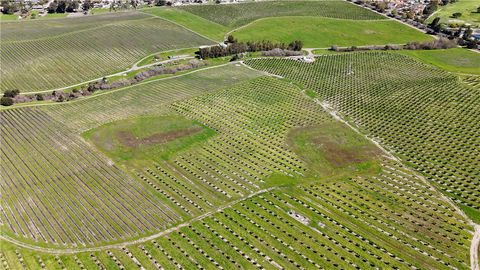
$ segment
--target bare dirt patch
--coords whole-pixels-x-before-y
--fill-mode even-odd
[[[116,134],[118,139],[122,145],[132,148],[136,148],[142,145],[150,145],[166,143],[174,140],[180,138],[192,135],[198,133],[202,131],[202,127],[193,127],[188,129],[171,131],[163,133],[157,133],[147,137],[143,138],[138,138],[134,136],[131,132],[125,131],[121,131]]]
[[[333,141],[328,138],[321,136],[323,137],[317,137],[312,140],[313,144],[315,145],[323,151],[325,159],[334,167],[343,167],[352,164],[361,163],[366,162],[372,159],[372,157],[378,156],[380,152],[367,146],[363,146],[356,149],[345,149],[337,142]]]

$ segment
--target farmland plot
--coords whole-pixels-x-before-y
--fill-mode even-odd
[[[375,13],[351,4],[341,1],[288,1],[274,2],[267,1],[255,3],[253,2],[247,3],[223,5],[191,5],[178,8],[219,24],[233,28],[244,25],[261,18],[285,16],[315,16],[359,20],[375,20],[384,19],[386,18]]]
[[[480,166],[479,145],[480,115],[477,113],[480,107],[479,101],[480,89],[474,84],[460,83],[459,78],[446,72],[413,60],[409,57],[387,53],[352,53],[354,54],[328,55],[318,57],[312,65],[284,59],[262,59],[246,61],[252,66],[300,82],[308,88],[316,91],[323,105],[342,115],[393,152],[460,204],[470,217],[478,220],[480,205],[480,184],[477,170]]]
[[[178,99],[165,100],[161,105],[169,108],[168,114],[177,113],[212,128],[218,133],[199,146],[186,149],[164,162],[151,162],[132,169],[134,179],[149,186],[152,192],[177,215],[185,218],[182,226],[152,240],[86,250],[79,249],[77,253],[61,253],[56,255],[30,250],[5,243],[2,247],[0,259],[4,268],[15,268],[78,269],[130,269],[135,268],[156,269],[236,269],[369,269],[373,268],[394,269],[468,269],[469,242],[472,236],[471,227],[462,215],[434,189],[404,166],[386,157],[367,140],[339,123],[325,112],[296,86],[288,81],[267,77],[259,77],[240,83]],[[347,177],[336,178],[329,174],[322,174],[325,166],[317,162],[333,164],[339,170],[348,165]],[[3,112],[13,118],[27,114],[39,118],[49,116],[39,110],[18,109]],[[217,212],[217,207],[235,199],[239,201]],[[200,219],[191,221],[187,218],[203,215]],[[246,196],[263,189],[262,193],[250,197]],[[285,177],[289,177],[288,181],[274,182]],[[369,163],[374,170],[364,170]],[[82,103],[73,102],[62,106],[69,106]],[[297,138],[288,142],[291,136]]]
[[[79,133],[106,123],[127,118],[148,114],[153,115],[165,115],[172,111],[168,106],[171,102],[189,98],[223,88],[245,80],[259,76],[260,74],[242,66],[230,65],[226,65],[184,75],[177,77],[154,81],[149,82],[117,90],[107,93],[101,93],[96,96],[63,104],[56,104],[53,106],[46,106],[41,108],[54,118],[65,123],[70,128]]]
[[[281,189],[266,192],[240,202],[213,215],[187,225],[166,235],[150,241],[121,248],[107,248],[92,252],[58,256],[40,253],[43,262],[51,262],[50,266],[70,264],[75,268],[95,269],[95,264],[105,267],[143,267],[147,269],[216,269],[254,268],[267,269],[370,269],[374,268],[389,269],[469,269],[468,258],[468,242],[471,236],[470,228],[462,217],[447,203],[438,198],[438,193],[396,162],[383,160],[383,173],[375,177],[358,177],[349,180],[323,184],[319,183],[298,186],[289,191]],[[31,251],[19,248],[13,249],[7,245],[2,254],[2,261],[11,268],[20,264],[19,258],[33,257]],[[40,267],[38,260],[26,260],[22,262],[32,268]]]
[[[152,194],[152,190],[136,184],[134,180],[93,149],[78,136],[43,112],[32,109],[19,109],[0,112],[2,143],[1,154],[2,222],[2,232],[9,236],[40,244],[52,244],[60,246],[93,245],[104,242],[118,241],[140,235],[147,234],[181,220],[180,216],[176,214],[163,202]]]
[[[46,38],[90,29],[104,27],[105,25],[134,20],[145,19],[149,17],[148,15],[137,12],[118,12],[114,13],[108,13],[100,15],[90,16],[76,17],[65,19],[33,20],[29,20],[18,22],[0,22],[2,29],[1,36],[2,42],[13,42],[21,40],[29,40]]]
[[[315,112],[316,105],[310,101],[294,87],[286,83],[270,78],[261,77],[248,82],[241,83],[231,87],[174,103],[169,106],[171,110],[170,115],[161,119],[181,119],[171,113],[176,112],[196,121],[215,131],[216,135],[201,144],[167,156],[144,144],[142,153],[135,154],[135,149],[127,155],[117,151],[109,144],[110,151],[105,151],[113,160],[120,160],[126,156],[130,157],[126,162],[139,182],[144,182],[157,191],[159,196],[169,201],[172,207],[183,213],[195,216],[233,199],[246,196],[257,191],[265,185],[265,179],[275,173],[296,177],[302,175],[305,169],[301,161],[287,147],[285,141],[289,128],[307,126],[331,120],[324,115]],[[96,134],[108,134],[103,127],[88,132],[88,137],[92,137]],[[112,136],[102,136],[97,141],[112,140]]]
[[[262,77],[227,89],[173,104],[172,107],[179,113],[196,120],[216,131],[218,135],[207,141],[202,147],[183,153],[174,159],[171,166],[188,178],[208,185],[210,189],[228,198],[243,197],[261,188],[265,183],[264,179],[274,173],[296,177],[302,174],[305,169],[302,163],[293,152],[288,149],[285,140],[289,128],[306,126],[327,121],[325,115],[306,112],[314,112],[315,105],[300,93],[295,87],[271,78]]]
[[[213,42],[197,35],[190,31],[161,19],[145,15],[139,16],[135,13],[131,13],[136,19],[115,20],[110,23],[105,22],[99,26],[90,26],[78,31],[67,26],[60,19],[60,29],[52,26],[43,31],[49,34],[35,39],[24,40],[20,37],[13,40],[1,40],[1,59],[2,65],[1,74],[2,78],[0,89],[18,89],[22,92],[28,92],[53,89],[71,85],[117,72],[123,71],[148,54],[164,50],[198,46],[212,43]],[[17,38],[15,33],[6,33],[7,38]],[[14,24],[19,28],[23,26],[21,22]],[[58,30],[59,34],[53,36]]]

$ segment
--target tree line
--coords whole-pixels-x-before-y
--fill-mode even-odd
[[[224,43],[215,46],[205,47],[201,47],[196,54],[202,59],[222,57],[226,56],[239,54],[247,52],[270,51],[274,49],[278,49],[295,51],[300,51],[303,46],[303,42],[299,40],[295,40],[288,44],[284,43],[277,43],[270,41],[262,40],[264,41],[256,41],[240,42],[235,39],[231,34]]]

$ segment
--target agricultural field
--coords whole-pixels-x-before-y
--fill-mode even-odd
[[[186,29],[156,17],[134,12],[122,14],[119,19],[109,20],[112,15],[96,15],[92,21],[85,17],[79,18],[78,29],[66,19],[51,20],[39,22],[43,30],[39,31],[35,22],[14,22],[10,23],[2,22],[1,60],[2,64],[0,89],[18,89],[22,92],[32,92],[56,89],[122,71],[132,66],[135,62],[152,53],[166,50],[212,44],[213,42]],[[20,27],[25,30],[18,31]]]
[[[237,199],[215,211],[207,212],[202,218],[180,223],[174,229],[163,234],[124,243],[89,249],[78,248],[76,252],[58,250],[51,253],[46,250],[33,251],[7,243],[3,246],[1,258],[4,268],[85,269],[129,269],[140,267],[147,269],[237,268],[250,269],[298,268],[343,269],[385,268],[398,269],[445,268],[468,269],[468,250],[472,230],[465,218],[434,189],[407,168],[389,157],[373,144],[332,117],[295,85],[277,78],[259,77],[207,94],[171,103],[170,107],[180,115],[205,124],[216,130],[217,134],[202,145],[182,151],[170,160],[138,172],[139,177],[166,197],[184,207],[183,211],[201,211],[215,195],[233,196]],[[330,178],[330,174],[318,175],[326,166],[345,173],[341,178]],[[302,151],[314,144],[319,151]],[[186,186],[181,175],[191,182]],[[134,125],[132,132],[142,126]],[[324,162],[323,166],[316,165],[318,161]]]
[[[1,170],[2,180],[2,234],[17,238],[37,244],[53,244],[59,246],[91,245],[103,242],[118,241],[141,234],[151,233],[154,228],[165,227],[181,220],[181,216],[176,214],[164,203],[153,195],[151,190],[138,184],[111,162],[81,139],[45,113],[34,109],[21,109],[1,113],[2,128]]]
[[[82,99],[71,102],[65,104],[57,103],[51,106],[40,107],[54,118],[66,124],[70,129],[80,133],[107,123],[142,115],[151,115],[162,116],[172,111],[167,105],[172,102],[194,96],[199,95],[249,79],[257,77],[261,75],[256,72],[242,66],[236,65],[225,65],[198,72],[193,72],[180,76],[157,80],[109,92],[96,94],[92,98]]]
[[[324,47],[398,44],[416,41],[430,41],[434,38],[350,2],[322,1],[266,1],[229,4],[190,4],[67,18],[0,22],[1,91],[17,89],[23,93],[43,93],[42,99],[21,100],[13,91],[4,92],[0,109],[0,270],[21,269],[103,269],[339,269],[477,269],[480,241],[480,98],[479,54],[460,48],[442,50],[334,51]],[[257,49],[233,55],[220,45],[199,50],[218,50],[202,59],[191,60],[200,46],[217,44],[230,34],[240,41],[266,41],[260,45],[302,40],[304,51],[271,50],[293,56],[268,56]],[[66,100],[51,99],[53,90],[65,90]],[[190,69],[178,68],[190,60],[200,63]],[[11,107],[4,104],[8,95],[18,98]],[[128,86],[110,85],[130,78]],[[159,72],[169,67],[178,69],[170,73]],[[143,79],[131,79],[142,72]],[[88,84],[106,77],[101,83]]]
[[[464,74],[476,75],[480,75],[480,69],[477,67],[480,67],[480,54],[472,51],[466,50],[459,48],[455,48],[451,49],[444,50],[418,51],[401,51],[400,53],[414,57],[425,63],[436,66],[444,70],[455,73]]]
[[[327,55],[318,57],[313,65],[285,59],[272,60],[264,59],[246,61],[252,67],[291,79],[316,92],[319,99],[326,108],[339,113],[370,136],[378,141],[415,169],[462,206],[471,217],[478,220],[480,212],[480,192],[478,182],[478,170],[480,163],[475,147],[470,147],[478,142],[479,116],[477,112],[480,105],[478,97],[480,89],[461,83],[458,77],[441,70],[413,60],[409,57],[390,53],[374,53],[370,52],[339,55]]]
[[[230,33],[241,41],[255,41],[270,40],[276,42],[290,43],[293,40],[302,40],[307,48],[322,48],[329,47],[333,45],[344,46],[378,45],[389,44],[404,44],[413,41],[422,41],[433,40],[433,38],[393,20],[379,20],[375,21],[365,20],[347,20],[305,16],[303,17],[280,17],[261,19],[254,22],[245,27],[236,30]]]
[[[294,16],[315,16],[344,19],[361,20],[374,20],[385,19],[385,17],[361,8],[343,1],[282,1],[278,2],[270,2],[248,3],[228,5],[201,5],[180,7],[184,10],[211,21],[227,27],[236,28],[245,25],[258,19],[269,17]]]

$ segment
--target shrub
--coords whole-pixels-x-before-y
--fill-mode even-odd
[[[3,96],[5,97],[0,98],[0,105],[5,106],[10,106],[14,104],[14,102],[12,98],[11,97],[7,97]]]
[[[439,39],[434,41],[420,42],[413,42],[407,43],[404,47],[404,49],[413,50],[421,50],[440,49],[444,49],[453,48],[457,46],[457,44],[455,40],[450,40],[445,38],[441,38]]]
[[[332,45],[330,48],[331,51],[338,51],[339,49],[337,45]]]
[[[230,62],[233,62],[239,60],[240,58],[238,54],[235,54],[230,60]]]
[[[292,42],[288,45],[288,49],[291,50],[296,51],[300,51],[303,47],[303,42],[299,40],[296,40]]]
[[[461,14],[463,13],[457,12],[452,14],[452,18],[459,18],[463,15]]]
[[[229,35],[227,38],[227,43],[235,43],[238,41],[232,36],[234,35]]]
[[[268,56],[272,57],[279,56],[297,56],[302,55],[302,53],[298,51],[286,50],[278,48],[275,48],[275,49],[267,51],[263,51],[262,54],[264,56]]]
[[[4,97],[8,97],[12,98],[16,96],[20,93],[20,91],[16,89],[12,89],[14,90],[5,90],[4,94],[3,95]]]

